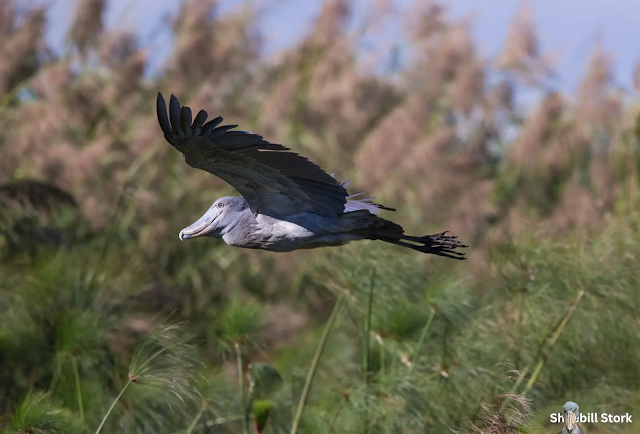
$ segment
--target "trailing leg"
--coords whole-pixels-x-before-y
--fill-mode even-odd
[[[457,236],[446,235],[448,231],[443,232],[436,234],[423,236],[419,237],[406,235],[397,229],[399,226],[395,225],[392,230],[385,230],[385,228],[366,230],[367,238],[377,240],[409,248],[423,253],[432,254],[459,260],[466,260],[465,253],[455,251],[459,248],[466,248],[468,246],[457,240]]]
[[[424,253],[432,254],[459,260],[466,260],[465,253],[456,251],[457,248],[466,248],[468,246],[458,241],[456,236],[446,236],[447,231],[441,233],[432,235],[427,235],[420,237],[409,236],[403,235],[398,238],[391,238],[381,235],[378,239],[382,241],[412,249]]]

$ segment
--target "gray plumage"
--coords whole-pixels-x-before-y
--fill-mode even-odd
[[[176,97],[171,95],[168,112],[163,96],[158,92],[157,103],[157,117],[166,140],[183,154],[187,164],[220,177],[236,189],[243,197],[225,197],[218,199],[200,219],[180,232],[180,240],[204,236],[221,238],[231,246],[281,252],[312,248],[343,245],[355,240],[368,239],[379,240],[423,252],[456,259],[465,259],[463,254],[454,249],[467,247],[445,232],[439,234],[416,237],[405,235],[402,227],[377,215],[382,210],[396,210],[373,202],[373,198],[355,199],[364,192],[348,195],[346,188],[350,181],[341,183],[313,163],[282,145],[267,142],[262,136],[244,131],[233,131],[236,125],[221,125],[221,116],[207,122],[207,113],[202,109],[193,120],[190,107],[181,107]]]
[[[563,409],[564,426],[563,427],[559,434],[582,434],[581,429],[576,425],[579,420],[579,407],[574,401],[569,401],[564,404]]]

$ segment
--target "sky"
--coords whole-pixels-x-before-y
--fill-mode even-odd
[[[558,55],[556,84],[563,90],[570,91],[575,88],[585,70],[592,49],[598,41],[614,58],[616,83],[630,87],[632,72],[640,56],[639,34],[640,0],[528,0],[534,11],[534,20],[539,37],[542,52],[552,52]],[[471,17],[473,34],[481,53],[488,57],[498,53],[505,39],[509,26],[521,7],[522,0],[451,0],[442,2],[447,4],[453,18]],[[161,28],[163,15],[176,12],[181,4],[181,0],[111,0],[106,16],[107,26],[138,30],[143,35],[151,35],[161,29],[150,50],[156,55],[151,60],[158,65],[168,52],[171,42],[169,33]],[[322,0],[269,0],[271,7],[261,24],[266,36],[264,49],[269,53],[276,52],[294,43],[302,36],[319,10]],[[63,47],[65,30],[72,17],[77,0],[20,0],[50,4],[48,40],[54,47]],[[374,0],[357,0],[356,17],[363,16]],[[222,12],[241,5],[243,0],[220,0]],[[392,0],[400,10],[409,8],[420,0]],[[392,27],[377,36],[382,41],[396,37]],[[395,28],[403,24],[396,22]]]

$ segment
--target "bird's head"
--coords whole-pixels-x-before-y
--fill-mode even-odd
[[[239,220],[242,213],[249,209],[244,199],[237,197],[222,197],[215,202],[205,213],[201,218],[189,226],[180,231],[179,238],[182,240],[205,236],[219,238],[229,229],[233,227]]]
[[[564,422],[567,429],[571,431],[577,426],[577,422],[579,418],[579,406],[575,402],[569,401],[564,404],[563,409]]]

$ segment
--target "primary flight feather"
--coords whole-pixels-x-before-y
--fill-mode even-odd
[[[348,181],[341,183],[312,162],[282,145],[268,142],[261,135],[235,130],[236,125],[221,125],[223,119],[218,117],[207,122],[207,111],[201,110],[193,119],[190,107],[182,107],[174,94],[170,98],[168,112],[163,96],[158,92],[157,103],[157,117],[166,140],[183,154],[186,162],[192,167],[204,170],[222,179],[236,189],[243,197],[225,197],[218,199],[200,219],[180,232],[180,240],[205,236],[223,239],[228,244],[232,246],[282,252],[327,246],[337,246],[361,239],[379,240],[418,251],[456,259],[465,259],[464,254],[454,249],[467,247],[445,232],[421,237],[407,236],[401,226],[377,216],[382,209],[395,210],[373,202],[373,198],[356,199],[362,192],[352,195],[347,194]]]

